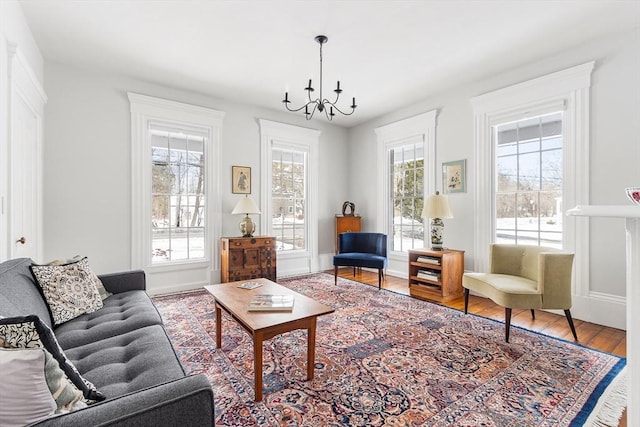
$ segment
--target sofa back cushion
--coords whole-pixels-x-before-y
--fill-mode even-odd
[[[32,315],[38,316],[47,326],[51,327],[51,317],[46,303],[36,284],[29,268],[33,261],[28,258],[19,258],[6,261],[0,264],[0,316],[9,317]]]

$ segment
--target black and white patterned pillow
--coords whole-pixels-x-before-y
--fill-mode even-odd
[[[83,257],[77,255],[72,258],[68,259],[58,259],[50,262],[44,265],[55,266],[65,265],[73,263],[79,262]],[[113,294],[108,292],[98,277],[96,275],[95,282],[96,280],[98,290],[100,294],[102,300],[104,300]]]
[[[102,285],[99,279],[90,268],[86,257],[70,263],[61,265],[31,265],[30,268],[35,279],[42,291],[50,311],[54,325],[59,325],[83,314],[93,312],[103,307],[103,303],[98,287]]]
[[[82,392],[86,403],[91,403],[104,400],[106,397],[100,392],[96,388],[93,384],[81,376],[77,369],[67,358],[50,328],[35,315],[7,318],[0,318],[0,347],[11,348],[44,348],[53,356],[68,379]]]

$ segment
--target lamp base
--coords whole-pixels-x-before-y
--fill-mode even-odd
[[[240,225],[240,231],[241,231],[243,235],[242,237],[252,237],[256,227],[255,224],[247,214],[244,219],[240,222],[239,227]]]
[[[433,218],[431,222],[431,249],[435,251],[440,251],[444,250],[443,245],[443,237],[444,225],[443,221],[439,218]]]

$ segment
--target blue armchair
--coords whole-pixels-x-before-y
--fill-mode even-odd
[[[338,254],[335,255],[333,260],[334,268],[334,283],[337,284],[337,275],[339,266],[346,266],[353,267],[355,277],[355,267],[373,268],[378,269],[378,285],[380,290],[384,269],[387,265],[387,235],[380,233],[358,232],[348,232],[339,234],[338,247]]]

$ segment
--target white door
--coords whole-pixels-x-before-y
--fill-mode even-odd
[[[39,188],[36,168],[38,151],[38,118],[20,96],[14,96],[12,112],[11,165],[11,189],[11,235],[13,244],[11,258],[26,257],[38,260],[39,230],[38,217],[37,213],[39,208],[38,198]]]
[[[41,176],[42,170],[41,152],[44,109],[46,97],[42,88],[17,48],[13,47],[8,50],[9,62],[9,120],[8,191],[8,235],[9,241],[8,258],[26,257],[42,262]]]

